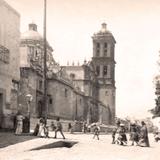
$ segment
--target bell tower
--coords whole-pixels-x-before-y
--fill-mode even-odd
[[[103,23],[101,29],[98,33],[94,34],[92,38],[93,40],[93,55],[92,60],[94,67],[96,71],[97,79],[99,84],[99,88],[98,95],[100,101],[104,103],[108,108],[109,106],[110,114],[110,118],[109,116],[110,122],[108,123],[112,124],[114,123],[115,115],[115,93],[116,89],[115,84],[115,57],[114,53],[115,45],[116,42],[111,32],[107,30],[107,26],[106,23]]]

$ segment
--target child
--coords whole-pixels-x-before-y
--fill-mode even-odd
[[[112,144],[115,144],[115,137],[117,130],[116,128],[113,128],[112,133]]]
[[[94,130],[94,134],[93,139],[94,139],[96,135],[98,140],[99,140],[100,127],[96,124],[95,123]]]
[[[51,131],[53,131],[57,128],[56,127],[53,121],[51,123],[50,129],[51,127]]]

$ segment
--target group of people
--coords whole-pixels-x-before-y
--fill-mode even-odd
[[[149,144],[148,131],[146,125],[144,121],[142,121],[141,124],[141,126],[139,126],[135,123],[131,123],[130,126],[129,132],[131,144],[133,146],[135,143],[138,146],[144,147],[148,147],[151,145]],[[112,135],[112,143],[114,144],[127,145],[127,142],[126,129],[124,124],[121,124],[118,120],[117,124],[117,128],[114,129]]]
[[[46,120],[44,118],[40,118],[39,123],[37,123],[36,127],[35,127],[33,135],[36,136],[49,138],[49,126],[46,125]],[[50,127],[52,128],[52,131],[55,131],[55,135],[54,138],[57,138],[57,132],[61,132],[60,133],[62,136],[64,140],[65,138],[65,137],[62,130],[62,125],[60,121],[60,120],[59,116],[56,120],[56,124],[55,126],[54,122],[52,122]]]
[[[130,125],[129,132],[131,144],[132,146],[136,144],[136,145],[144,147],[148,147],[151,145],[149,144],[148,131],[146,125],[144,121],[142,121],[140,126],[135,123],[131,123]],[[127,133],[126,128],[124,124],[120,123],[120,121],[117,122],[117,127],[112,130],[112,144],[113,144],[127,145],[128,139],[127,141],[126,131]],[[40,118],[39,123],[37,123],[36,127],[35,127],[33,135],[36,136],[49,138],[49,126],[47,126],[45,118]],[[60,120],[59,116],[56,120],[56,124],[52,121],[50,126],[51,130],[55,132],[55,136],[52,138],[57,138],[57,132],[61,132],[60,133],[64,140],[65,138],[63,131],[62,125],[60,121]],[[23,122],[25,118],[24,116],[19,113],[16,116],[15,121],[16,125],[15,132],[16,135],[21,135],[23,130]],[[99,141],[100,126],[96,123],[95,123],[91,125],[90,124],[90,129],[92,129],[94,135],[93,136],[94,139],[96,136]],[[83,125],[83,131],[85,134],[88,130],[88,127],[86,122],[84,122]],[[68,129],[70,133],[73,133],[73,127],[70,122],[68,125]],[[160,136],[157,134],[155,134],[155,141],[156,141],[160,140]]]

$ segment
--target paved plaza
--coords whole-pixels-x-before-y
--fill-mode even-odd
[[[92,139],[93,135],[91,134],[83,134],[79,133],[73,134],[65,133],[66,138],[65,140],[61,139],[61,135],[57,135],[60,137],[58,139],[48,138],[39,138],[31,136],[16,136],[12,133],[6,132],[0,132],[0,160],[154,160],[160,158],[159,152],[160,148],[160,143],[154,142],[152,133],[150,136],[150,142],[151,148],[146,148],[135,146],[130,146],[130,143],[126,146],[115,145],[111,144],[111,135],[100,135],[100,140]],[[58,141],[67,143],[72,142],[79,142],[69,148],[65,146],[66,147],[55,146],[60,142]],[[50,135],[52,136],[55,134],[51,133]],[[49,146],[48,148],[47,150],[47,146]]]

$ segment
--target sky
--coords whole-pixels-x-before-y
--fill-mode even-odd
[[[68,60],[70,64],[73,62],[83,64],[84,59],[91,60],[92,54],[92,35],[100,30],[103,22],[107,23],[107,29],[112,32],[117,42],[115,48],[116,72],[116,113],[118,117],[128,117],[142,118],[147,116],[151,116],[148,111],[148,110],[156,106],[154,99],[156,98],[154,94],[155,90],[153,81],[154,77],[158,72],[157,62],[160,48],[160,1],[158,0],[82,0],[47,0],[47,37],[48,41],[54,50],[53,55],[56,61],[60,63],[60,65],[66,65]],[[43,0],[5,0],[21,14],[21,24],[20,29],[23,34],[28,28],[28,24],[32,22],[36,23],[38,26],[38,30],[42,35],[43,31]]]

